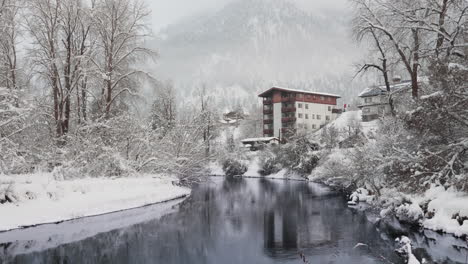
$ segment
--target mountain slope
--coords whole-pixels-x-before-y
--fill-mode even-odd
[[[319,10],[312,14],[305,12],[292,3],[284,0],[237,0],[215,13],[189,18],[163,30],[153,44],[161,54],[156,72],[162,78],[168,78],[185,87],[191,87],[196,83],[204,83],[216,89],[213,93],[222,94],[233,87],[244,89],[242,94],[255,98],[254,94],[274,84],[295,88],[322,91],[355,93],[349,83],[352,75],[352,64],[360,54],[350,40],[347,15],[345,11],[329,10]]]

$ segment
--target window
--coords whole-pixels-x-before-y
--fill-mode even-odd
[[[298,106],[298,108],[302,108],[302,103],[299,103]]]
[[[316,125],[314,123],[312,126],[312,129],[316,129]]]
[[[312,114],[312,119],[315,119],[315,114]]]
[[[305,114],[305,119],[309,119],[309,115],[307,114]]]
[[[365,103],[371,103],[372,102],[372,98],[365,98]]]
[[[317,120],[321,120],[321,115],[316,115]]]
[[[330,106],[328,106],[328,111],[332,111],[332,107]]]
[[[330,121],[330,116],[326,116],[326,120],[329,121]]]
[[[305,104],[305,109],[309,109],[309,105],[307,104]]]
[[[298,118],[303,118],[303,114],[299,113],[298,116]]]
[[[324,96],[320,96],[320,100],[325,100]]]

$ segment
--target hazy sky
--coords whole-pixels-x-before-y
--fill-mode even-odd
[[[228,3],[235,0],[146,0],[152,11],[152,19],[153,29],[156,33],[160,29],[183,18],[207,11],[219,9]],[[320,8],[347,8],[346,0],[288,0],[290,1],[298,3],[301,7],[308,11]]]

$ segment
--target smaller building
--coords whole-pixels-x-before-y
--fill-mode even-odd
[[[382,116],[391,113],[387,88],[384,84],[379,86],[373,86],[365,89],[359,96],[361,98],[361,102],[358,107],[362,110],[362,120],[365,122],[371,121],[377,119]],[[411,81],[402,81],[398,79],[394,79],[394,83],[390,87],[390,92],[392,93],[404,90],[411,87]]]
[[[248,148],[253,151],[256,151],[264,148],[265,146],[270,145],[276,145],[280,143],[280,141],[278,138],[274,137],[263,137],[261,138],[251,138],[245,139],[241,141],[244,146],[244,147]]]

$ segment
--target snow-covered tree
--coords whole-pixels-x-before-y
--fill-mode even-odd
[[[173,129],[175,125],[176,121],[176,106],[177,108],[174,88],[172,83],[168,82],[164,83],[159,83],[155,84],[157,93],[154,101],[152,105],[150,116],[151,125],[152,129],[158,131],[163,136],[165,136],[169,130]]]
[[[92,15],[94,29],[98,37],[96,44],[99,56],[92,60],[101,79],[102,77],[103,84],[99,92],[99,107],[102,113],[108,118],[111,114],[112,107],[122,98],[126,98],[122,95],[135,95],[135,88],[136,76],[147,76],[146,72],[142,70],[142,63],[146,58],[155,56],[154,51],[145,47],[143,42],[145,37],[149,34],[147,27],[147,18],[150,13],[143,1],[137,0],[96,0]]]

